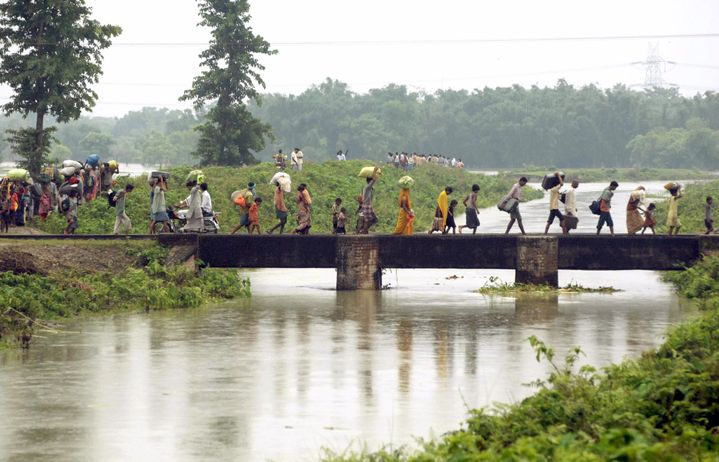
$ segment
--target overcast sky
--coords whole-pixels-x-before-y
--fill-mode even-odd
[[[606,88],[617,83],[644,84],[645,67],[630,63],[645,61],[651,44],[657,45],[660,57],[678,64],[668,64],[663,79],[678,86],[686,94],[719,89],[719,1],[715,0],[584,0],[539,1],[533,0],[430,0],[257,0],[251,2],[252,28],[277,48],[279,54],[264,59],[267,92],[296,94],[330,76],[348,83],[358,93],[394,82],[408,85],[412,90],[434,91],[439,88],[469,89],[517,84],[553,86],[560,77],[575,85],[594,83]],[[99,21],[120,25],[124,32],[105,53],[104,74],[97,88],[99,99],[93,115],[118,116],[145,106],[190,107],[176,100],[198,72],[198,55],[208,38],[208,31],[197,27],[197,8],[195,0],[87,0]],[[491,39],[556,38],[677,35],[718,34],[713,37],[675,38],[644,38],[615,40],[485,41]],[[0,98],[7,98],[9,89],[0,87]]]

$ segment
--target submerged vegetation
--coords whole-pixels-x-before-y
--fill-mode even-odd
[[[416,450],[405,448],[355,454],[326,454],[326,461],[375,461],[390,462],[530,460],[545,461],[601,461],[610,460],[633,461],[716,461],[719,448],[719,257],[708,257],[691,269],[668,275],[680,294],[696,299],[704,310],[702,315],[672,330],[658,349],[644,353],[639,359],[625,361],[598,370],[590,366],[577,366],[582,353],[580,348],[575,348],[563,359],[536,337],[529,338],[538,360],[548,363],[551,371],[546,381],[537,381],[538,392],[516,404],[473,410],[461,429],[446,434],[437,440],[425,442]]]
[[[561,294],[596,293],[612,293],[620,291],[612,287],[606,287],[602,286],[595,288],[585,287],[577,283],[573,282],[563,287],[559,288],[552,287],[548,285],[540,285],[502,282],[498,277],[490,277],[487,282],[477,291],[481,294],[487,295],[512,296],[530,294],[552,294],[550,295]]]
[[[8,271],[0,273],[0,344],[20,343],[27,346],[36,328],[47,323],[87,313],[96,313],[117,310],[148,310],[198,307],[208,302],[251,295],[249,281],[239,277],[237,271],[207,269],[198,275],[194,269],[183,266],[168,267],[163,264],[168,251],[152,243],[123,243],[124,252],[135,265],[127,267],[119,267],[112,271],[96,271],[85,268],[74,270],[65,269],[42,274],[16,273]],[[96,258],[101,258],[109,252],[118,251],[109,244],[96,245]],[[69,255],[73,249],[64,249]]]
[[[377,232],[390,232],[394,229],[398,212],[399,177],[409,174],[417,181],[411,193],[413,206],[417,216],[414,228],[421,232],[430,226],[439,193],[446,186],[454,186],[455,192],[451,197],[461,203],[475,182],[482,187],[478,202],[481,207],[493,206],[507,193],[515,180],[479,175],[464,170],[425,165],[408,172],[389,166],[383,169],[382,177],[375,188],[374,204],[379,220]],[[312,233],[326,233],[331,231],[331,207],[337,197],[342,198],[348,217],[348,232],[354,229],[358,204],[355,199],[361,192],[365,182],[357,176],[362,167],[376,164],[371,161],[355,160],[344,162],[307,163],[302,172],[288,171],[292,178],[293,192],[284,195],[290,214],[285,231],[291,231],[296,225],[296,187],[301,183],[306,183],[313,199],[313,219]],[[277,222],[272,201],[274,188],[268,182],[278,170],[271,163],[261,163],[253,166],[237,168],[227,167],[204,167],[215,210],[220,212],[221,232],[228,232],[238,221],[238,214],[230,200],[231,192],[247,187],[248,182],[256,182],[258,195],[264,199],[260,211],[260,223],[264,231]],[[112,232],[116,209],[109,208],[106,200],[102,199],[80,206],[78,234],[105,234]],[[149,217],[149,187],[143,177],[129,180],[137,186],[128,199],[126,212],[133,222],[133,233],[147,233]],[[191,167],[181,167],[170,170],[171,175],[167,197],[167,205],[180,203],[189,193],[183,182]],[[61,216],[52,216],[47,222],[38,225],[42,230],[52,233],[61,233],[67,223]],[[542,192],[525,187],[524,196],[528,200],[542,197]],[[461,205],[457,213],[464,213]]]

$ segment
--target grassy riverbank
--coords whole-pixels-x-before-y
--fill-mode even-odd
[[[714,199],[715,215],[715,227],[719,225],[719,181],[711,181],[703,183],[692,183],[684,185],[684,195],[679,201],[678,210],[679,216],[682,226],[679,233],[702,233],[706,230],[704,223],[706,197],[711,195]],[[669,231],[666,226],[667,208],[668,204],[664,200],[656,202],[657,206],[657,231],[663,233]],[[665,192],[662,197],[669,198],[669,192]]]
[[[625,461],[715,461],[719,452],[719,299],[719,257],[708,257],[692,269],[667,276],[683,295],[697,299],[704,310],[702,315],[672,330],[660,347],[634,360],[626,360],[598,371],[588,366],[575,367],[581,353],[579,349],[570,352],[566,358],[558,358],[554,351],[536,338],[529,338],[538,360],[549,363],[552,371],[546,381],[538,383],[538,392],[516,404],[471,411],[470,416],[461,428],[434,441],[426,442],[417,451],[404,448],[354,454],[326,454],[325,461],[493,461],[497,460],[580,461],[620,460]]]
[[[631,181],[668,180],[668,179],[687,180],[714,179],[718,178],[715,173],[700,170],[657,168],[596,168],[566,169],[560,168],[567,176],[569,180],[576,178],[583,182],[589,182],[608,183],[613,180],[618,182]],[[533,182],[541,181],[546,174],[558,170],[554,169],[527,168],[500,172],[500,176],[512,178],[519,176],[526,176]]]
[[[249,281],[239,278],[236,271],[208,269],[197,275],[193,268],[182,266],[167,267],[163,264],[168,251],[152,242],[128,242],[124,243],[45,241],[3,242],[1,250],[6,265],[8,258],[31,260],[15,266],[15,271],[3,271],[0,275],[0,345],[27,344],[36,330],[47,324],[83,314],[117,311],[121,310],[132,311],[197,307],[209,302],[250,295]]]
[[[365,182],[356,176],[362,167],[374,164],[368,161],[355,160],[344,162],[327,162],[320,164],[307,164],[303,172],[288,172],[292,175],[293,190],[301,183],[306,183],[313,198],[313,233],[326,233],[331,231],[331,207],[336,197],[341,197],[348,212],[348,229],[354,229],[357,205],[355,197],[359,195]],[[510,179],[485,176],[463,170],[432,166],[422,166],[409,173],[417,182],[412,192],[413,207],[417,215],[415,230],[424,231],[430,226],[438,194],[447,185],[453,186],[456,192],[451,196],[460,202],[469,192],[473,183],[481,185],[480,205],[484,207],[496,204],[508,191],[513,183]],[[263,163],[253,166],[240,168],[220,167],[205,168],[215,210],[220,211],[222,232],[228,232],[237,222],[237,213],[228,198],[232,192],[245,187],[249,181],[257,183],[257,192],[264,200],[261,210],[261,224],[264,231],[276,222],[272,201],[273,189],[268,183],[276,170],[272,164]],[[383,174],[375,189],[374,205],[379,219],[377,231],[385,233],[393,231],[398,212],[398,179],[407,173],[393,167],[383,167]],[[80,207],[78,234],[112,233],[115,210],[108,208],[106,200],[102,199]],[[132,180],[136,187],[128,202],[127,209],[134,226],[133,233],[146,233],[149,217],[149,189],[144,178]],[[175,204],[189,194],[182,182],[190,171],[190,167],[171,169],[170,191],[167,195],[168,204]],[[60,217],[56,216],[37,226],[44,231],[54,233],[62,232],[66,222]],[[294,216],[296,209],[294,191],[286,196],[286,201],[291,213],[287,229],[291,230],[297,224]],[[526,188],[524,197],[528,200],[543,197],[541,192]],[[461,205],[457,212],[463,213]]]

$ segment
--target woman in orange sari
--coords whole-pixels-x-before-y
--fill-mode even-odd
[[[398,217],[396,226],[393,234],[398,235],[412,235],[413,231],[414,213],[412,209],[410,194],[410,188],[414,181],[411,177],[402,177],[399,183],[401,187],[399,198],[400,211]]]

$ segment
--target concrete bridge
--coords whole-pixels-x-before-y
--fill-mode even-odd
[[[700,259],[703,254],[719,250],[719,236],[687,235],[672,237],[667,236],[591,235],[587,234],[563,235],[451,235],[435,236],[423,235],[403,236],[381,235],[352,236],[314,235],[305,236],[279,235],[250,236],[246,235],[164,234],[159,236],[140,235],[122,236],[97,235],[56,236],[40,235],[26,236],[0,235],[0,238],[19,239],[125,240],[158,239],[161,244],[173,247],[181,255],[197,257],[212,267],[225,268],[335,268],[337,272],[336,290],[377,289],[382,288],[382,268],[397,268],[515,269],[516,282],[557,286],[559,269],[584,270],[666,270],[682,269]]]
[[[705,253],[719,249],[719,236],[686,235],[674,237],[665,236],[593,235],[547,236],[531,235],[527,236],[503,235],[439,236],[420,235],[408,236],[376,235],[352,236],[311,235],[307,236],[229,236],[225,235],[163,236],[159,239],[167,244],[182,242],[195,248],[197,257],[213,267],[261,268],[266,267],[293,268],[335,268],[337,272],[336,290],[377,289],[382,288],[382,268],[398,268],[515,269],[516,282],[557,286],[559,269],[586,270],[668,270],[681,269],[697,261]]]

